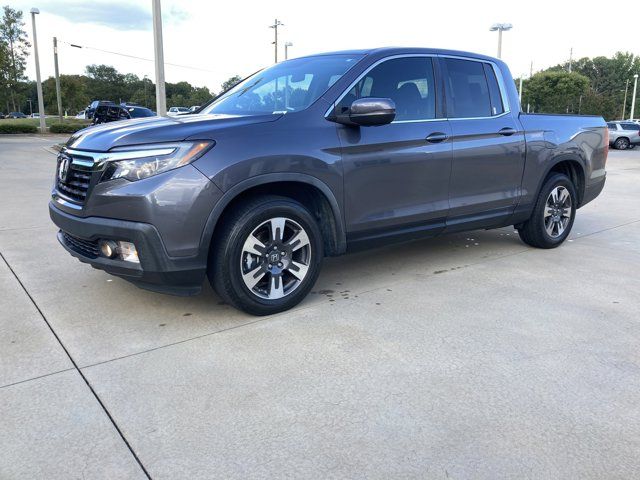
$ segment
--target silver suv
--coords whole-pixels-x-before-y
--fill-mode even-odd
[[[640,124],[633,121],[616,121],[614,122],[608,122],[607,124],[609,131],[609,144],[617,149],[624,150],[628,148],[632,148],[636,145],[640,145]]]

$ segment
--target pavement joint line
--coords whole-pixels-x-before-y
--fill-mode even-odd
[[[0,228],[0,232],[4,232],[22,230],[30,230],[46,228],[50,228],[52,224],[47,224],[49,225],[32,226],[26,227],[18,227]]]
[[[65,369],[37,376],[21,380],[11,383],[3,385],[0,385],[0,389],[7,388],[25,383],[32,381],[38,380],[44,378],[62,373],[68,372],[74,370],[74,367]]]
[[[78,366],[75,360],[66,347],[34,299],[4,256],[0,251],[0,256],[11,272],[19,284],[46,324],[57,341],[71,362],[73,366],[85,383],[117,432],[141,469],[147,478],[151,480],[151,477],[122,431],[109,411],[89,381]]]
[[[586,238],[597,234],[602,233],[619,228],[630,225],[640,222],[640,219],[636,220],[634,220],[621,224],[610,227],[605,228],[597,231],[584,234],[582,234],[571,239],[574,240],[578,240],[582,238]]]

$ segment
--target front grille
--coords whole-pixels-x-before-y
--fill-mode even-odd
[[[56,175],[56,188],[58,192],[70,200],[83,205],[86,199],[91,182],[92,176],[92,169],[85,162],[79,163],[71,157],[63,153],[58,156]]]
[[[64,240],[66,245],[78,253],[90,258],[96,258],[100,255],[100,250],[97,241],[92,241],[79,238],[68,233],[63,231],[61,231]]]

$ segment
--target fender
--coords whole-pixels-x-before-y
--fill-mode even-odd
[[[272,173],[254,176],[235,185],[224,193],[222,197],[214,207],[207,220],[200,241],[200,249],[201,255],[208,256],[209,246],[217,223],[224,210],[236,197],[249,189],[254,187],[271,183],[287,181],[307,184],[315,187],[319,189],[329,203],[334,217],[336,228],[336,254],[343,254],[346,250],[346,235],[344,222],[339,205],[331,189],[323,182],[317,178],[307,174],[288,172],[283,172],[279,173]]]
[[[562,153],[552,158],[550,165],[545,168],[544,173],[540,178],[538,184],[536,191],[536,198],[539,193],[543,185],[543,184],[549,173],[555,166],[564,161],[571,161],[580,165],[580,167],[584,180],[583,191],[578,192],[582,201],[588,178],[587,176],[585,164],[585,160],[578,155],[571,153]],[[579,185],[576,185],[576,190],[578,190]],[[578,205],[579,208],[582,205]]]
[[[564,161],[571,161],[579,164],[585,181],[585,191],[586,189],[586,172],[584,159],[574,153],[564,153],[556,155],[550,160],[548,165],[544,169],[543,174],[539,177],[533,202],[525,204],[520,203],[516,206],[512,215],[508,222],[505,224],[518,224],[529,219],[535,204],[535,200],[538,196],[543,184],[549,173],[555,166]],[[578,193],[582,196],[584,196],[584,191]]]

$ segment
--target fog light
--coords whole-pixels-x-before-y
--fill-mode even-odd
[[[108,258],[114,258],[117,254],[117,245],[115,241],[109,240],[102,240],[100,243],[100,250],[102,255]]]
[[[140,263],[136,247],[133,243],[124,241],[117,241],[117,252],[122,260],[135,263]]]

